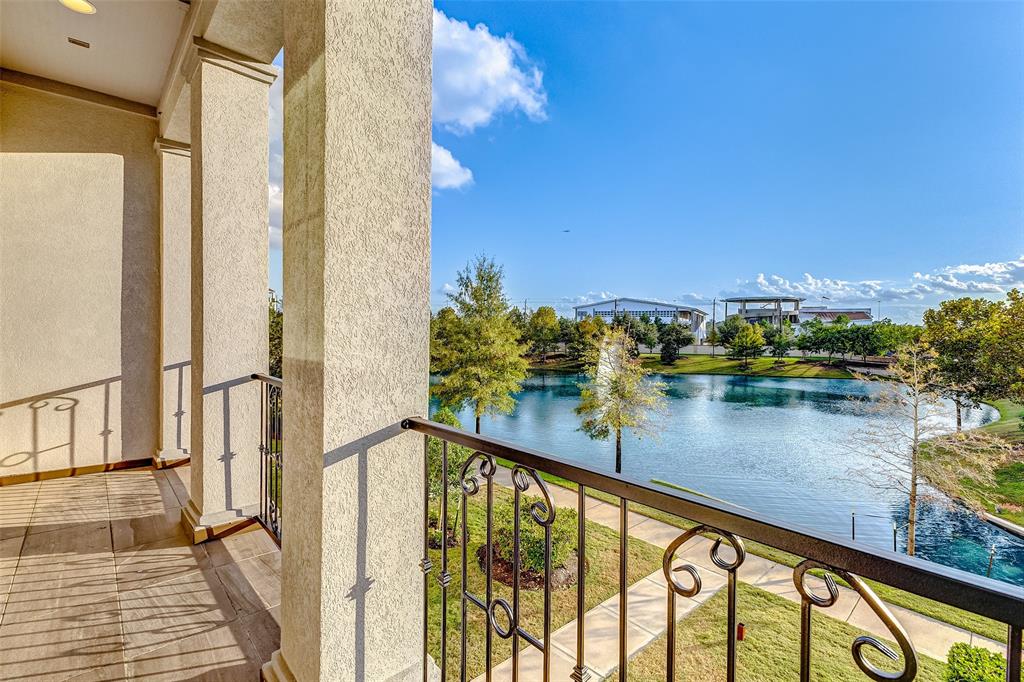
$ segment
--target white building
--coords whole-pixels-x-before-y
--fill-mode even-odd
[[[589,317],[599,316],[609,322],[618,315],[625,315],[636,318],[646,315],[653,321],[659,319],[665,323],[678,322],[687,326],[693,331],[699,344],[705,338],[707,313],[702,310],[693,307],[662,302],[628,298],[617,298],[580,305],[574,307],[576,321]]]
[[[776,326],[788,321],[798,333],[802,324],[815,319],[827,324],[833,322],[841,315],[846,316],[853,325],[870,325],[873,321],[871,308],[854,308],[848,307],[832,308],[825,306],[801,306],[805,299],[800,297],[772,296],[751,296],[747,297],[735,297],[724,299],[725,307],[724,319],[737,314],[751,324],[766,322]],[[730,314],[730,304],[735,305],[734,312]]]

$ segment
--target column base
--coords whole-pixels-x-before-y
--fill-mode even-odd
[[[262,666],[260,676],[261,682],[296,682],[295,678],[283,656],[281,650],[277,650],[272,655],[271,660]],[[408,670],[391,678],[386,682],[418,682],[422,677],[421,668],[418,667]],[[432,657],[428,657],[427,663],[428,667],[428,682],[442,682],[440,669],[436,664]]]
[[[281,650],[277,650],[272,655],[271,660],[262,666],[260,676],[261,682],[295,682],[295,678],[283,657]]]
[[[160,451],[152,458],[152,466],[156,469],[163,469],[186,465],[190,463],[190,457],[186,455],[182,456],[181,450],[174,450]]]
[[[227,536],[258,524],[256,518],[259,510],[256,504],[238,511],[231,510],[209,514],[201,514],[195,506],[191,499],[188,504],[181,508],[181,523],[189,540],[194,544],[199,544],[206,541]]]

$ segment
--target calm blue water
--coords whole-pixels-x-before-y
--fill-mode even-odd
[[[623,473],[642,480],[660,478],[766,514],[781,520],[850,537],[852,511],[857,513],[857,539],[882,547],[892,548],[892,522],[901,526],[896,538],[901,552],[906,546],[907,497],[899,492],[875,488],[850,470],[875,461],[851,447],[852,437],[869,420],[878,418],[850,397],[870,397],[879,387],[855,380],[757,378],[728,376],[686,375],[658,377],[668,384],[670,400],[658,440],[623,437]],[[593,441],[578,429],[577,407],[581,375],[534,375],[526,381],[514,415],[483,418],[482,432],[613,472],[614,468],[614,442]],[[948,502],[926,501],[918,513],[917,556],[980,574],[986,573],[990,547],[997,547],[992,577],[1024,585],[1024,542],[984,522],[970,512]],[[985,406],[964,416],[967,426],[981,425],[997,417],[994,409]],[[472,413],[468,410],[459,415],[464,426],[472,429]],[[952,409],[947,427],[954,428]]]

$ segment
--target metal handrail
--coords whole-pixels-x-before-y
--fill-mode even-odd
[[[283,383],[280,378],[260,373],[252,373],[251,380],[260,382],[260,494],[260,506],[259,521],[271,534],[280,546],[282,536],[282,511],[280,502],[283,474],[283,411],[282,407]]]
[[[283,381],[281,378],[261,373],[254,373],[249,376],[253,380],[264,382],[280,388],[283,387]]]
[[[417,417],[403,420],[403,427],[562,478],[711,527],[810,559],[836,569],[874,580],[902,590],[1002,622],[1011,627],[1011,642],[1019,637],[1024,624],[1024,588],[871,546],[834,535],[783,522],[738,506],[683,492],[656,488],[644,482],[600,472],[540,451],[515,445],[498,439],[474,434]]]

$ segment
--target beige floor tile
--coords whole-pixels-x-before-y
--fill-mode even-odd
[[[10,613],[11,603],[0,628],[0,667],[5,679],[62,680],[100,668],[116,671],[123,660],[123,647],[117,598],[113,594],[104,599],[54,598],[39,601],[33,610]]]
[[[167,480],[171,487],[173,493],[181,506],[187,505],[190,498],[190,488],[191,482],[190,473],[191,469],[190,466],[181,466],[168,469],[163,469],[158,472]]]
[[[270,535],[258,524],[253,524],[246,530],[229,536],[225,538],[204,543],[214,566],[221,566],[271,552],[280,551]]]
[[[45,610],[56,604],[69,606],[78,603],[87,603],[116,596],[116,581],[113,569],[113,554],[110,548],[109,526],[104,522],[25,536],[16,572],[11,583],[4,619],[5,624]]]
[[[33,510],[31,521],[28,530],[28,534],[42,533],[71,528],[87,523],[96,522],[106,522],[108,518],[106,488],[102,478],[85,476],[80,479],[74,478],[61,479],[45,482],[41,488]]]
[[[118,591],[125,592],[145,588],[200,570],[210,568],[212,565],[204,545],[192,545],[185,537],[182,532],[175,536],[153,543],[146,544],[115,551]]]
[[[281,552],[275,551],[217,567],[216,572],[236,611],[242,614],[252,614],[276,606],[280,603],[281,579]]]
[[[0,540],[21,536],[25,535],[29,526],[39,490],[38,481],[10,486],[0,487]]]
[[[142,589],[119,594],[127,658],[135,658],[144,653],[184,638],[214,629],[236,618],[236,612],[214,571],[204,570]]]
[[[112,516],[111,520],[112,540],[114,549],[118,550],[139,545],[152,543],[162,540],[173,539],[180,536],[184,538],[184,531],[180,521],[181,515],[180,508],[176,508],[143,515],[121,516]]]
[[[179,682],[184,679],[193,682],[253,682],[259,679],[260,663],[241,623],[237,622],[210,629],[204,632],[176,637],[165,646],[129,658],[126,667],[130,679],[152,682]]]
[[[3,615],[11,585],[14,577],[19,560],[24,536],[19,536],[0,540],[0,624],[2,624]]]
[[[280,648],[280,606],[276,606],[270,609],[243,616],[240,620],[242,628],[252,644],[257,661],[264,663],[269,661],[273,653]]]

